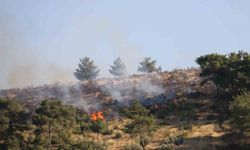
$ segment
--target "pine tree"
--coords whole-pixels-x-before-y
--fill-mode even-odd
[[[120,57],[118,58],[114,61],[114,65],[111,65],[111,69],[109,69],[109,71],[112,75],[117,76],[124,76],[127,72],[126,71],[126,67],[124,63],[122,61]]]
[[[40,104],[41,106],[40,107],[36,109],[36,115],[33,116],[33,124],[37,126],[37,128],[34,132],[36,137],[35,136],[35,140],[34,145],[43,149],[47,148],[49,150],[52,146],[52,140],[55,144],[55,140],[58,146],[66,146],[64,145],[68,143],[69,137],[71,135],[76,124],[76,113],[75,109],[71,106],[66,105],[62,104],[62,102],[56,99],[48,99],[50,100],[45,100]]]
[[[1,107],[0,116],[0,149],[19,149],[24,146],[24,138],[21,132],[27,129],[30,121],[31,115],[26,108],[15,100],[11,99],[1,99],[0,97],[0,109]]]
[[[220,95],[227,94],[230,96],[239,94],[243,90],[250,90],[250,57],[250,53],[242,51],[237,52],[239,53],[231,53],[227,55],[214,54],[210,54],[202,56],[196,59],[196,63],[200,65],[201,71],[200,75],[201,77],[205,77],[204,84],[208,81],[213,81],[217,88],[217,94]]]
[[[80,59],[80,64],[79,62],[78,68],[74,73],[75,77],[79,80],[81,81],[86,80],[93,80],[99,75],[100,69],[98,69],[98,67],[94,65],[94,62],[87,57],[83,57],[85,58]]]
[[[127,131],[131,133],[135,133],[135,134],[139,135],[140,143],[141,147],[142,145],[143,150],[145,150],[145,146],[148,144],[145,140],[144,138],[148,132],[149,132],[153,131],[156,125],[155,122],[155,117],[152,115],[151,115],[149,110],[147,109],[137,101],[135,99],[129,107],[124,108],[121,113],[124,116],[132,120],[131,123],[126,126],[127,127]]]
[[[137,71],[147,73],[151,73],[157,71],[156,64],[156,60],[151,60],[151,58],[149,57],[145,57],[143,61],[139,63],[139,67],[138,67]]]

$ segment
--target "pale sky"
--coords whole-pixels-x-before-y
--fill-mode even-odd
[[[176,68],[197,67],[194,61],[198,56],[209,53],[215,52],[224,54],[233,51],[244,50],[249,52],[250,48],[250,0],[153,0],[75,0],[0,0],[0,88],[20,87],[31,85],[40,85],[46,83],[76,81],[73,75],[80,58],[87,56],[94,60],[96,64],[101,68],[101,77],[109,77],[108,69],[116,57],[121,57],[127,65],[129,74],[135,73],[139,62],[145,57],[149,56],[157,60],[158,65],[162,66],[163,70],[170,70]]]

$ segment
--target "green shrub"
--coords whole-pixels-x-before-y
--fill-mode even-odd
[[[234,98],[234,100],[230,105],[230,109],[232,120],[232,125],[236,132],[238,132],[245,135],[250,136],[250,92],[247,92],[243,94]]]
[[[72,146],[72,150],[104,150],[106,149],[105,145],[99,142],[89,141],[85,141],[80,143],[79,143]]]
[[[139,142],[142,147],[144,147],[150,143],[151,141],[150,137],[149,137],[145,135],[143,136],[142,136]]]
[[[166,138],[165,138],[162,143],[165,144],[169,144],[182,145],[183,143],[183,137],[179,136],[171,136]]]
[[[121,149],[123,150],[143,150],[143,148],[138,144],[133,143],[135,144],[126,145],[126,146]]]
[[[180,145],[184,144],[183,143],[183,137],[179,136],[177,137],[176,138],[174,144],[179,146]]]
[[[107,125],[104,121],[100,120],[96,120],[98,121],[93,121],[90,127],[91,130],[96,133],[101,133],[101,134],[105,133],[105,132],[107,129]]]
[[[131,123],[125,126],[126,127],[125,131],[128,133],[133,133],[135,134],[152,132],[155,129],[156,123],[155,117],[151,114],[149,110],[142,105],[139,101],[135,100],[134,100],[129,107],[125,107],[121,112],[121,115],[132,120]]]
[[[168,137],[164,139],[162,143],[165,144],[173,144],[175,141],[175,137],[171,137],[173,136],[169,137]]]
[[[15,136],[10,136],[7,140],[7,149],[14,149],[12,150],[19,149],[21,146],[21,142],[23,141],[19,140],[21,139]]]
[[[121,138],[123,134],[121,131],[116,131],[118,132],[115,132],[114,138]]]
[[[108,129],[106,130],[101,134],[106,135],[110,135],[114,132],[113,131],[112,129]]]
[[[160,145],[157,149],[158,150],[175,150],[175,148],[173,144],[164,144]]]

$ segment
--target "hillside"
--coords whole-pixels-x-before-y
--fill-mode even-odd
[[[57,83],[35,87],[31,86],[26,88],[19,88],[3,90],[0,91],[0,97],[5,97],[14,98],[22,102],[28,106],[28,107],[32,108],[39,104],[43,99],[57,98],[63,101],[68,104],[70,104],[86,111],[101,110],[107,108],[113,104],[120,105],[124,105],[128,104],[130,100],[136,99],[140,101],[145,105],[149,105],[165,103],[166,101],[175,99],[177,96],[201,93],[206,94],[213,94],[214,90],[213,84],[208,84],[201,86],[200,84],[203,79],[199,77],[200,69],[188,69],[186,70],[175,70],[171,72],[165,72],[148,74],[140,75],[132,75],[127,77],[119,78],[114,78],[98,79],[95,81],[85,81],[76,83],[64,84]]]
[[[202,149],[208,147],[215,148],[214,145],[223,145],[222,136],[226,131],[218,121],[219,111],[215,111],[216,104],[213,97],[215,93],[214,85],[209,83],[202,86],[200,82],[204,79],[199,77],[200,69],[188,69],[186,70],[175,70],[171,72],[164,72],[141,75],[133,75],[128,77],[118,78],[99,79],[95,81],[87,81],[71,84],[53,84],[36,87],[32,87],[11,89],[1,91],[1,97],[15,98],[33,111],[38,107],[40,102],[46,99],[56,98],[66,103],[90,113],[98,111],[104,111],[109,130],[113,133],[101,135],[96,140],[96,135],[92,133],[82,137],[82,135],[76,134],[70,135],[74,141],[80,141],[84,139],[91,139],[104,142],[108,149],[113,150],[120,149],[125,146],[136,142],[137,138],[124,131],[128,120],[120,118],[118,113],[122,107],[129,105],[132,100],[137,100],[146,107],[158,118],[159,126],[154,133],[151,133],[151,142],[145,149],[156,149],[170,136],[176,137],[183,136],[184,142],[180,146],[176,146],[177,150],[194,149]],[[116,137],[117,132],[121,133],[121,137]]]

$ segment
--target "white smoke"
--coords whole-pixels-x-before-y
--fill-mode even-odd
[[[113,100],[114,100],[118,101],[122,103],[126,103],[126,100],[131,100],[135,99],[139,100],[139,99],[143,98],[143,99],[160,95],[160,94],[164,93],[164,90],[162,86],[158,84],[154,84],[151,80],[150,76],[143,76],[139,77],[135,77],[137,78],[129,77],[115,80],[111,80],[105,84],[101,85],[98,86],[100,86],[102,91],[107,94],[111,96]],[[155,77],[157,78],[157,76],[155,73]]]

